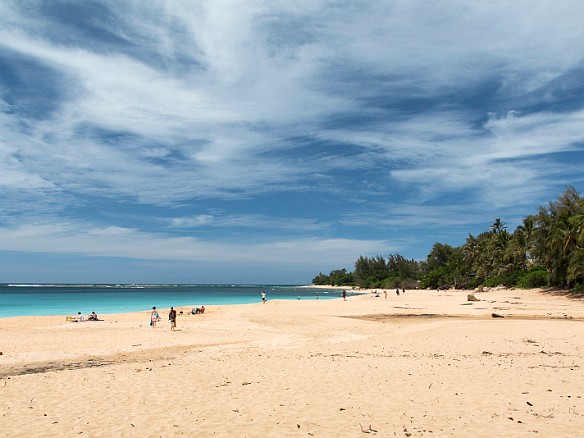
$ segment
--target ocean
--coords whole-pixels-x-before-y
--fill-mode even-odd
[[[339,298],[340,292],[336,290],[314,289],[296,286],[268,285],[141,285],[85,284],[0,284],[0,317],[54,315],[76,315],[79,311],[86,315],[94,311],[99,315],[106,314],[147,311],[154,306],[161,308],[189,306],[196,307],[212,305],[225,305],[255,303],[261,302],[261,291],[266,291],[268,300],[298,300],[310,300],[321,299]]]

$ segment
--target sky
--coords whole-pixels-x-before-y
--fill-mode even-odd
[[[3,0],[0,4],[0,283],[252,283],[307,284],[319,273],[344,268],[351,272],[358,257],[396,254],[423,261],[436,241],[458,247],[469,235],[487,231],[497,217],[512,231],[524,218],[561,194],[567,185],[584,190],[584,3],[579,0],[456,1],[378,0],[272,0],[62,1]]]

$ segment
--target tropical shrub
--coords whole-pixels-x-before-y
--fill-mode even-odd
[[[420,282],[414,279],[408,278],[405,279],[400,282],[400,286],[402,289],[411,290],[416,289],[420,286]]]
[[[526,289],[541,287],[548,285],[549,281],[549,277],[544,267],[533,269],[527,272],[520,277],[517,282],[517,287]]]
[[[446,267],[441,267],[434,269],[427,273],[422,280],[420,286],[423,288],[429,288],[433,289],[444,288],[448,285],[448,273]]]
[[[519,277],[521,275],[521,271],[514,271],[504,272],[498,275],[489,278],[484,281],[483,286],[489,287],[504,286],[508,287],[512,287],[516,285]]]

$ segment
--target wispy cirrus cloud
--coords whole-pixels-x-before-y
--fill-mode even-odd
[[[582,187],[581,167],[584,136],[580,130],[584,110],[582,4],[577,1],[506,2],[472,3],[454,0],[430,4],[421,1],[317,2],[152,1],[148,3],[107,1],[56,2],[2,2],[0,9],[0,221],[10,228],[22,223],[75,224],[75,238],[62,236],[72,254],[77,246],[100,245],[78,237],[111,234],[145,251],[133,234],[159,248],[202,244],[192,233],[205,232],[210,256],[235,249],[213,242],[226,229],[251,243],[253,260],[265,260],[261,253],[313,242],[354,242],[354,258],[383,242],[402,240],[403,229],[442,232],[454,222],[461,229],[476,230],[497,215],[519,217],[557,195],[566,183]],[[404,239],[401,247],[422,256],[430,245],[426,238],[408,247]],[[33,228],[47,235],[45,251],[56,251],[56,235],[50,228]],[[22,251],[43,251],[37,243],[30,248],[20,239]],[[131,259],[137,254],[119,246],[118,252]],[[0,250],[15,250],[16,246],[1,242]],[[155,233],[158,225],[170,234]],[[111,245],[103,254],[117,253]]]
[[[289,217],[285,217],[279,218],[256,214],[248,215],[199,214],[194,216],[175,218],[170,219],[171,228],[193,228],[207,226],[218,228],[250,228],[266,232],[276,230],[279,232],[288,231],[312,232],[328,228],[331,224],[319,223],[314,219],[308,219]]]

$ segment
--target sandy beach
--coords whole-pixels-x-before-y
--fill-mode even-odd
[[[162,322],[155,330],[149,326],[149,312],[102,316],[103,322],[66,323],[65,317],[23,317],[0,319],[0,436],[166,437],[170,436],[279,437],[434,436],[569,437],[582,436],[584,413],[584,301],[534,290],[497,290],[473,294],[479,301],[467,301],[468,291],[409,291],[397,297],[393,290],[378,297],[368,294],[333,300],[270,301],[251,305],[208,306],[204,315],[179,315],[177,331],[171,332],[166,309],[161,309]]]

